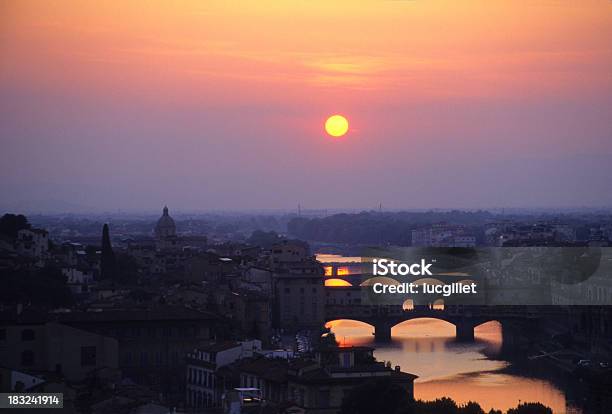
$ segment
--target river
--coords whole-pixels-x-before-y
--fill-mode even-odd
[[[504,410],[515,406],[520,402],[540,402],[552,408],[555,413],[579,413],[580,411],[567,407],[565,393],[555,385],[547,381],[509,373],[509,362],[497,359],[503,340],[501,326],[496,322],[490,322],[476,328],[474,343],[459,343],[455,341],[455,334],[453,325],[443,321],[432,319],[420,319],[405,322],[393,328],[391,343],[385,344],[374,343],[372,327],[360,322],[344,320],[328,323],[341,346],[366,345],[376,347],[375,356],[380,361],[390,361],[393,366],[399,365],[403,371],[412,373],[420,376],[415,382],[415,399],[432,400],[444,396],[449,397],[459,403],[477,401],[486,412],[492,408]]]

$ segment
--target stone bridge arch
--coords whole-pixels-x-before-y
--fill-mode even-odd
[[[437,310],[432,308],[429,313],[421,313],[410,315],[411,312],[405,312],[408,314],[404,317],[395,319],[377,321],[369,324],[374,326],[374,333],[376,340],[384,342],[391,340],[391,329],[398,325],[408,321],[420,319],[433,319],[443,321],[449,323],[455,327],[455,336],[458,341],[474,341],[474,331],[476,327],[491,321],[495,321],[501,324],[497,319],[489,319],[485,320],[470,318],[458,317],[446,314],[443,310]]]
[[[376,330],[376,326],[370,322],[356,318],[326,318],[325,325],[326,328],[333,328],[333,326],[328,326],[337,323],[335,322],[342,323],[343,321],[357,323],[364,326],[371,330],[371,335],[375,335],[374,334]],[[336,340],[342,342],[342,338],[340,336],[336,336]],[[337,331],[335,334],[338,335]]]
[[[325,326],[326,325],[330,323],[343,321],[356,322],[366,325],[373,329],[375,328],[375,325],[369,321],[357,318],[349,318],[351,317],[343,318],[339,317],[337,318],[326,318],[325,322]]]
[[[499,322],[503,329],[504,323],[496,317],[466,317],[449,314],[443,310],[428,309],[427,311],[406,311],[402,316],[384,317],[378,317],[374,316],[370,317],[348,317],[337,316],[326,318],[325,323],[343,320],[353,321],[365,324],[373,327],[375,340],[378,342],[388,342],[392,339],[391,329],[396,326],[407,321],[426,318],[439,320],[447,322],[451,324],[455,327],[455,336],[458,341],[473,341],[475,328],[485,323],[493,321]]]

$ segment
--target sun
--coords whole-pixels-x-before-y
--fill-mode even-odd
[[[325,129],[327,133],[331,136],[336,137],[340,137],[346,134],[349,126],[348,121],[344,116],[336,114],[331,116],[326,120],[325,125]]]

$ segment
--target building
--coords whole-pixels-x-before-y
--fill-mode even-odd
[[[243,275],[243,280],[256,286],[260,288],[262,292],[270,296],[274,295],[273,294],[273,273],[270,269],[258,266],[250,266],[244,270]]]
[[[31,228],[33,229],[23,229],[18,231],[16,242],[16,249],[19,254],[27,257],[37,262],[37,264],[43,264],[47,256],[49,249],[49,236],[46,230]]]
[[[307,413],[316,414],[328,414],[337,413],[341,407],[344,397],[352,388],[370,380],[387,378],[404,389],[410,399],[414,399],[414,381],[418,376],[403,372],[398,365],[393,369],[381,362],[377,362],[373,355],[373,348],[367,347],[335,347],[327,346],[318,350],[314,362],[303,361],[299,363],[291,365],[288,374],[288,398]]]
[[[307,261],[292,263],[285,263],[283,267],[276,269],[273,275],[274,296],[273,325],[278,328],[288,331],[295,331],[301,329],[309,329],[318,330],[322,328],[325,320],[325,296],[324,273],[322,265],[314,259]]]
[[[261,350],[261,341],[255,340],[253,341],[212,343],[195,349],[186,356],[186,399],[187,407],[194,409],[220,407],[222,403],[222,396],[227,390],[224,381],[217,381],[217,370],[242,358],[252,357],[254,352]]]
[[[559,235],[554,226],[546,223],[538,223],[534,224],[525,224],[507,225],[497,236],[496,246],[539,246],[554,245],[559,242]]]
[[[45,323],[19,323],[0,326],[0,365],[32,373],[52,373],[56,375],[60,375],[68,381],[82,381],[92,372],[104,369],[112,375],[118,374],[118,342],[110,337],[86,331],[55,322]]]
[[[205,281],[212,282],[221,282],[225,275],[238,274],[239,270],[239,264],[230,258],[220,256],[214,253],[208,252],[202,252],[185,260],[185,266],[184,279],[197,282]]]
[[[471,248],[476,246],[476,240],[475,236],[469,235],[457,235],[452,238],[452,245],[451,247]]]
[[[567,224],[556,224],[553,226],[555,234],[555,240],[561,242],[576,242],[576,233],[575,229],[571,226]]]
[[[94,282],[94,270],[79,269],[70,267],[68,268],[63,268],[62,273],[66,278],[67,284],[72,293],[76,295],[83,295],[89,293]]]
[[[176,225],[173,219],[169,214],[168,206],[164,206],[162,216],[158,220],[154,230],[156,245],[157,250],[171,250],[179,247],[178,244],[176,229]]]
[[[463,226],[442,223],[436,224],[422,228],[412,230],[412,246],[417,247],[462,247],[467,248],[476,246],[476,238],[466,230]]]
[[[196,251],[204,251],[208,245],[208,241],[206,236],[196,235],[186,235],[178,236],[175,221],[169,214],[169,210],[166,205],[163,209],[162,215],[158,220],[154,229],[155,245],[155,249],[158,251],[187,250]],[[134,242],[131,247],[135,247]]]
[[[244,360],[239,362],[237,368],[239,375],[239,383],[241,388],[254,388],[260,390],[262,398],[266,401],[273,404],[278,404],[286,402],[288,397],[288,381],[289,361],[284,359],[268,358],[259,357]]]
[[[176,227],[175,223],[173,219],[169,214],[169,210],[167,206],[164,206],[162,215],[159,219],[154,230],[156,239],[160,240],[171,237],[176,237]]]
[[[414,389],[413,384],[417,376],[401,371],[399,367],[392,368],[384,363],[376,361],[373,355],[373,348],[365,347],[343,347],[328,346],[319,349],[313,359],[300,359],[288,360],[256,357],[239,361],[236,366],[240,374],[239,389],[257,390],[266,405],[275,406],[292,406],[299,412],[317,414],[336,414],[340,409],[344,398],[353,388],[373,379],[388,379],[402,387],[410,398],[414,398]]]
[[[272,331],[271,323],[272,313],[270,296],[257,291],[242,289],[233,289],[221,293],[225,293],[221,299],[219,310],[226,318],[230,319],[234,328],[238,330],[239,336],[250,338],[259,338],[266,341],[270,338]]]
[[[36,387],[45,382],[44,378],[14,369],[0,367],[0,392],[14,391],[15,392],[23,392],[31,390]]]
[[[107,310],[75,311],[59,312],[47,314],[36,314],[24,311],[21,315],[11,318],[21,323],[39,324],[52,321],[91,333],[95,337],[110,337],[117,345],[115,352],[118,366],[123,376],[138,384],[148,387],[168,401],[174,402],[183,401],[185,393],[185,355],[200,345],[213,339],[219,319],[216,315],[199,311],[182,306],[158,305],[154,308],[115,308]],[[36,353],[42,351],[31,348],[36,362]],[[23,357],[28,364],[29,356],[27,352]],[[79,356],[78,349],[72,351]],[[11,354],[12,359],[20,355]]]
[[[292,240],[283,240],[283,241],[273,245],[270,251],[270,264],[273,269],[288,263],[292,263],[306,261],[310,259],[309,254],[309,249],[307,244],[303,242]]]

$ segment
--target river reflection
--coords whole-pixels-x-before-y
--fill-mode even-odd
[[[402,323],[392,329],[393,340],[388,344],[374,344],[372,327],[360,322],[346,320],[330,322],[330,326],[341,346],[364,345],[376,346],[375,355],[379,361],[391,361],[393,366],[399,365],[402,370],[419,376],[415,383],[415,395],[416,399],[431,400],[445,396],[449,397],[459,403],[477,401],[486,412],[492,408],[504,410],[516,406],[519,402],[536,401],[551,407],[555,413],[566,413],[566,400],[563,392],[547,381],[508,374],[502,371],[509,363],[494,358],[499,354],[503,340],[501,327],[496,321],[479,326],[475,332],[476,340],[472,343],[459,343],[455,341],[455,330],[453,325],[443,321],[423,318]]]

